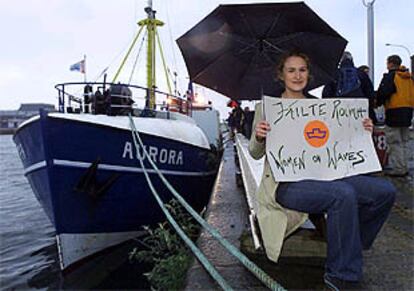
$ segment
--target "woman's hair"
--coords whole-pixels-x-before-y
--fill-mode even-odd
[[[291,51],[283,54],[280,58],[277,66],[277,70],[276,74],[278,79],[282,81],[281,76],[283,75],[283,71],[286,60],[290,57],[298,57],[302,58],[305,62],[307,66],[309,73],[309,80],[311,79],[310,70],[310,61],[309,57],[305,54],[301,52],[295,51]]]

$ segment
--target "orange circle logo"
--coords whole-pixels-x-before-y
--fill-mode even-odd
[[[307,123],[304,129],[304,135],[305,139],[308,143],[310,145],[314,147],[320,147],[326,144],[327,141],[329,137],[329,130],[325,123],[321,121],[317,120],[314,120]]]

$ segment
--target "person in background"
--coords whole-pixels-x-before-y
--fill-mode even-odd
[[[104,112],[104,105],[103,107],[104,102],[104,98],[102,93],[99,88],[98,88],[92,97],[92,110],[93,114],[103,114]]]
[[[345,97],[360,98],[364,98],[368,99],[369,105],[369,117],[376,125],[377,121],[374,109],[375,105],[375,94],[373,85],[367,73],[362,70],[358,70],[354,65],[353,58],[350,52],[345,51],[341,59],[339,67],[335,75],[334,80],[326,85],[325,86],[322,92],[322,98],[340,98]],[[369,67],[365,66],[369,70]]]
[[[234,128],[235,130],[234,123],[234,116],[233,111],[228,113],[227,123],[228,125],[230,138],[233,139],[234,137]]]
[[[257,216],[267,257],[271,260],[277,262],[285,238],[303,224],[309,214],[327,214],[327,255],[324,282],[331,290],[339,290],[359,287],[362,276],[363,257],[362,250],[370,248],[387,217],[394,202],[396,190],[390,182],[382,178],[362,175],[358,175],[330,181],[306,180],[294,182],[279,182],[274,180],[267,157],[264,162],[264,169],[260,184],[256,194],[258,205],[258,211]],[[292,52],[282,57],[277,69],[279,78],[286,86],[280,98],[291,98],[295,99],[312,98],[304,89],[307,85],[310,77],[310,62],[308,57],[302,53]],[[255,113],[252,137],[249,144],[249,152],[254,159],[259,159],[265,156],[266,137],[270,127],[269,123],[263,119],[262,110],[262,104],[258,103],[255,108]],[[372,131],[373,125],[371,119],[365,119],[362,124],[366,130]]]
[[[250,139],[252,130],[252,124],[254,116],[254,112],[250,111],[250,109],[247,105],[244,109],[243,113],[242,132],[244,136],[248,139]]]
[[[408,148],[409,136],[409,128],[413,119],[414,97],[414,82],[409,71],[402,64],[401,58],[397,55],[392,55],[387,58],[386,64],[388,71],[383,76],[377,92],[377,102],[378,106],[384,105],[385,109],[385,134],[388,146],[389,162],[393,166],[392,170],[385,171],[385,174],[392,176],[404,176],[408,175],[408,167],[407,163],[410,153]]]
[[[363,72],[368,75],[369,75],[370,68],[366,65],[362,65],[358,67],[358,71]]]
[[[83,93],[84,101],[84,113],[90,113],[91,109],[91,105],[93,92],[93,88],[91,85],[87,84],[84,88],[84,95]]]
[[[234,129],[235,132],[240,133],[242,132],[242,127],[243,111],[240,106],[241,105],[239,105],[235,107],[232,112],[233,115]]]
[[[228,128],[231,128],[232,124],[232,120],[233,116],[232,117],[232,112],[228,112],[228,116],[226,120],[227,122]]]

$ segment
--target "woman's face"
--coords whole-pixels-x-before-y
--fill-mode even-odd
[[[282,79],[285,85],[285,90],[286,88],[287,93],[292,92],[298,93],[303,91],[306,86],[308,82],[309,76],[309,72],[308,67],[306,61],[302,57],[296,56],[292,56],[287,58],[284,64],[282,75]]]

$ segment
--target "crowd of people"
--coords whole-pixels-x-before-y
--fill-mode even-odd
[[[252,124],[254,115],[254,111],[251,111],[249,107],[247,106],[242,110],[239,103],[237,103],[233,109],[229,114],[227,121],[228,126],[230,130],[231,137],[234,137],[234,133],[242,133],[246,138],[250,139],[252,131]]]
[[[134,102],[132,98],[132,92],[127,86],[119,84],[113,85],[107,89],[99,88],[94,92],[92,86],[88,84],[84,88],[83,100],[84,106],[84,112],[99,115],[99,114],[110,115],[128,115],[132,110],[132,105]]]

